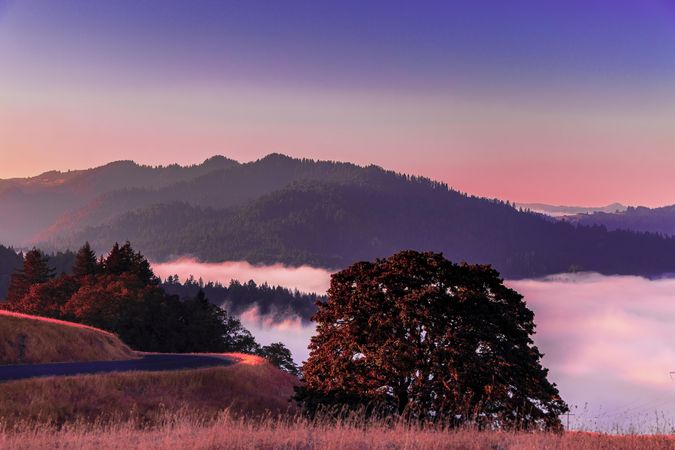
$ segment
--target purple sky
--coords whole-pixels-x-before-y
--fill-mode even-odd
[[[675,9],[670,0],[600,0],[545,2],[532,0],[400,1],[224,1],[120,0],[99,3],[84,0],[24,1],[0,0],[0,177],[25,176],[47,170],[89,167],[122,158],[152,164],[195,163],[217,153],[247,162],[274,151],[296,156],[370,163],[442,180],[465,192],[512,200],[573,204],[623,203],[652,205],[675,204],[675,184],[671,173],[675,160]]]

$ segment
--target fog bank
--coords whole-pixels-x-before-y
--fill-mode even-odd
[[[569,421],[588,427],[595,423],[602,429],[609,429],[614,423],[624,427],[634,425],[639,431],[650,431],[650,427],[656,426],[656,412],[662,412],[671,426],[675,412],[675,384],[669,374],[675,367],[675,279],[650,280],[632,276],[603,276],[598,274],[555,275],[539,280],[507,281],[508,285],[524,295],[529,307],[534,310],[537,330],[534,340],[544,354],[543,364],[550,369],[550,378],[558,383],[562,396],[569,404],[577,407]]]
[[[217,263],[206,263],[200,262],[196,259],[187,257],[164,263],[153,263],[152,268],[156,275],[164,279],[171,275],[179,275],[182,281],[192,275],[197,279],[201,277],[206,281],[220,282],[226,285],[233,279],[245,282],[252,280],[259,284],[266,282],[271,285],[277,285],[291,289],[296,289],[302,292],[309,292],[324,293],[328,288],[330,281],[330,272],[324,269],[307,266],[292,267],[281,264],[267,265],[253,265],[245,261],[232,261]]]

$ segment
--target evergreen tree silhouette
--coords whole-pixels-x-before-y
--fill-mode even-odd
[[[95,252],[91,248],[89,242],[86,242],[84,246],[78,251],[73,268],[73,276],[80,277],[97,274],[99,270],[99,264],[98,264]]]
[[[40,250],[34,248],[25,254],[22,268],[14,272],[11,278],[7,297],[7,301],[11,303],[20,300],[29,290],[31,286],[45,282],[53,278],[55,274],[53,269],[48,266],[48,257]]]

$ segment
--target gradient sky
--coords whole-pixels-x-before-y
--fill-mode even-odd
[[[333,1],[222,1],[118,0],[100,3],[86,0],[0,1],[0,178],[33,175],[49,169],[85,168],[124,158],[150,164],[195,163],[217,153],[247,162],[274,151],[296,156],[370,163],[442,180],[463,191],[508,200],[590,205],[618,202],[656,206],[675,202],[675,0],[599,0]]]

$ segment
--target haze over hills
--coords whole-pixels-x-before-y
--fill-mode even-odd
[[[602,227],[586,227],[553,221],[535,213],[522,212],[509,203],[465,195],[429,179],[399,174],[374,166],[362,167],[348,163],[294,159],[276,153],[245,165],[217,156],[198,166],[153,168],[118,162],[92,170],[45,175],[36,179],[4,181],[14,187],[4,191],[3,210],[12,212],[13,231],[2,231],[0,239],[8,244],[16,243],[17,235],[40,235],[34,243],[48,250],[78,247],[87,239],[99,253],[109,248],[114,241],[132,241],[135,247],[157,262],[188,254],[205,261],[245,260],[254,263],[310,264],[335,270],[355,261],[383,257],[404,248],[443,251],[452,260],[491,263],[507,277],[528,277],[568,271],[587,270],[610,274],[633,274],[654,275],[675,271],[675,240],[649,234],[607,230]],[[17,210],[4,208],[21,195],[27,202]],[[47,202],[51,204],[50,214],[32,214]]]
[[[37,237],[37,241],[54,240],[62,233],[68,234],[86,227],[103,224],[123,213],[155,205],[176,202],[184,202],[194,206],[220,209],[247,202],[280,189],[295,181],[304,180],[322,180],[340,182],[350,182],[360,177],[362,168],[349,163],[331,164],[315,164],[305,159],[302,164],[296,164],[301,160],[294,160],[282,155],[272,154],[260,160],[250,163],[242,164],[234,163],[195,177],[154,189],[140,188],[135,187],[113,191],[98,197],[79,209],[62,215],[57,222]]]
[[[540,203],[517,203],[516,207],[529,211],[542,214],[574,224],[588,226],[603,226],[609,230],[626,230],[638,232],[646,232],[657,233],[669,236],[675,235],[675,205],[652,208],[641,206],[625,206],[619,203],[615,203],[601,207],[565,206],[557,206]]]
[[[4,212],[0,227],[0,242],[17,245],[23,244],[35,238],[37,234],[43,232],[57,221],[64,213],[78,209],[105,193],[122,189],[158,189],[214,171],[237,165],[237,162],[219,156],[210,159],[199,165],[184,167],[173,165],[162,167],[141,166],[131,161],[119,161],[92,169],[63,172],[51,171],[35,177],[0,180],[0,211]]]
[[[573,206],[557,205],[553,205],[541,203],[516,203],[516,207],[554,217],[561,217],[578,214],[588,214],[596,212],[602,212],[611,213],[625,211],[627,207],[619,203],[613,203],[607,206],[595,207]]]
[[[669,236],[675,235],[675,205],[655,208],[639,207],[629,207],[624,211],[618,211],[613,213],[605,212],[596,212],[592,214],[579,214],[564,218],[569,222],[582,225],[600,225],[605,227],[609,230],[630,230],[640,232],[647,232],[658,233]]]

